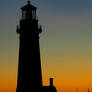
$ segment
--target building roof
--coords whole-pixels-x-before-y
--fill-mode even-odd
[[[29,2],[28,0],[27,5],[26,5],[20,9],[24,10],[36,10],[37,8],[30,3],[30,0]]]

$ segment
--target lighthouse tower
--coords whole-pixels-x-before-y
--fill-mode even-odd
[[[22,12],[22,19],[20,21],[20,25],[21,26],[17,27],[17,32],[19,35],[20,44],[19,45],[19,55],[18,70],[18,75],[17,88],[17,92],[26,92],[30,91],[30,88],[32,91],[32,88],[37,87],[35,88],[43,86],[42,85],[42,81],[41,66],[40,55],[39,40],[39,34],[42,32],[41,27],[42,26],[38,27],[38,22],[36,14],[36,9],[38,9],[34,6],[30,4],[30,1],[28,1],[27,5],[21,8]]]
[[[39,36],[42,31],[41,26],[38,26],[38,21],[36,13],[36,9],[38,9],[29,2],[31,1],[28,1],[26,6],[25,4],[25,6],[21,8],[22,14],[22,19],[20,20],[20,24],[21,25],[17,26],[17,30],[16,30],[19,35],[19,55],[18,70],[18,74],[17,87],[16,92],[57,92],[55,87],[53,85],[53,78],[50,78],[50,86],[43,86],[42,83],[42,78],[41,65],[40,54],[39,39],[40,37]]]

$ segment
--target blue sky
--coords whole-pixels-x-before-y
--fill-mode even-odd
[[[70,13],[75,12],[73,13],[80,12],[84,12],[82,11],[87,12],[92,10],[92,0],[53,0],[55,1],[51,0],[45,0],[47,1],[41,0],[32,0],[32,3],[36,4],[39,8],[42,7],[40,8],[44,7],[42,8],[47,8],[47,9],[52,11],[55,12],[69,12],[67,13],[72,12]],[[13,11],[17,12],[16,11],[17,9],[24,4],[26,4],[24,3],[28,0],[9,0],[5,1],[7,0],[2,0],[0,4],[1,4],[0,7],[1,12],[5,12],[9,14],[9,13],[11,10],[13,14],[14,12]],[[2,11],[3,10],[5,11]]]

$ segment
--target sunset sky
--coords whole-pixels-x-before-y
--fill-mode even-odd
[[[54,78],[54,84],[58,90],[58,92],[65,92],[66,89],[67,91],[68,92],[76,92],[76,89],[79,88],[80,92],[87,92],[87,88],[90,88],[92,92],[92,0],[31,0],[32,4],[38,7],[37,14],[39,20],[39,24],[43,25],[42,26],[43,32],[40,36],[40,40],[41,60],[42,64],[43,82],[44,85],[49,85],[49,78],[52,77]],[[19,23],[19,21],[21,17],[21,12],[20,8],[25,5],[27,0],[0,0],[0,92],[16,92],[17,78],[18,60],[19,40],[19,36],[16,32],[16,27]]]

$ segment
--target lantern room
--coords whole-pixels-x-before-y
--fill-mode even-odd
[[[36,20],[36,9],[38,9],[34,6],[30,4],[30,1],[28,1],[26,6],[25,6],[21,8],[22,12],[22,20],[30,19],[35,20]]]

